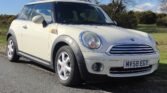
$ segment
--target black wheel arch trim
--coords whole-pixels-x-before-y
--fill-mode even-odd
[[[79,70],[82,81],[83,80],[86,82],[92,82],[101,81],[107,78],[107,79],[109,78],[105,75],[99,75],[93,74],[88,72],[86,65],[85,60],[82,53],[80,48],[78,44],[72,37],[65,35],[61,36],[59,36],[54,42],[52,48],[51,60],[54,67],[54,59],[53,61],[54,55],[54,49],[58,43],[63,42],[70,46],[72,49],[76,58],[77,63]]]
[[[57,43],[63,42],[70,46],[72,49],[74,53],[76,59],[80,74],[82,79],[85,80],[87,77],[88,71],[86,67],[85,61],[82,53],[78,44],[72,37],[65,35],[61,36],[59,36],[54,42],[52,48],[51,60],[52,60],[54,66],[54,58],[55,54],[54,56],[54,51],[55,47],[59,44]]]
[[[16,51],[20,50],[18,49],[18,45],[15,33],[12,29],[9,29],[6,35],[6,39],[8,42],[8,39],[11,35],[14,40],[16,48]],[[17,52],[17,54],[18,54],[18,53]]]
[[[9,36],[14,36],[12,37],[16,38],[14,31],[11,29],[10,28],[6,34],[6,40],[8,40]]]

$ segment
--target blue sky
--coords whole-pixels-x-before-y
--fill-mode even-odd
[[[0,14],[16,14],[22,9],[23,5],[29,2],[29,0],[0,0]]]
[[[0,0],[0,14],[16,14],[22,9],[23,5],[27,3],[33,1],[31,0]],[[159,6],[160,6],[158,1],[161,1],[159,0],[136,0],[136,5],[128,6],[128,9],[131,10],[140,11],[151,10],[155,12],[160,12]],[[102,3],[106,4],[111,0],[100,0]]]
[[[160,9],[160,0],[136,0],[137,2],[135,3],[137,4],[131,7],[129,7],[130,10],[139,11],[145,11],[149,10],[160,13],[161,12]]]

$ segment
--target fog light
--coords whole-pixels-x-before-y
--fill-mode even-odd
[[[103,64],[99,63],[94,63],[92,66],[93,71],[98,72],[102,71],[104,68]]]

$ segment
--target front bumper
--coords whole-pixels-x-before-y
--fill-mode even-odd
[[[97,53],[87,52],[83,52],[83,54],[85,61],[86,67],[89,73],[99,75],[106,75],[110,77],[134,77],[139,76],[148,75],[152,73],[158,69],[159,57],[159,53],[144,55],[112,55],[110,56],[105,53]],[[147,60],[149,60],[149,69],[146,70],[136,71],[137,72],[122,73],[118,71],[118,73],[111,73],[111,68],[123,68],[124,60],[144,60],[142,59]],[[103,64],[103,70],[99,72],[97,72],[92,69],[92,65],[98,62]]]

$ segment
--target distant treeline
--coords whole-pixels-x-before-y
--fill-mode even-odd
[[[159,26],[166,26],[167,28],[167,14],[161,13],[162,14],[152,12],[152,11],[137,12],[135,11],[127,11],[126,7],[123,3],[113,2],[107,5],[101,5],[101,6],[107,13],[111,18],[112,19],[116,21],[118,25],[123,27],[130,28],[136,28],[138,24],[157,24]]]
[[[9,26],[12,21],[17,17],[13,15],[0,15],[0,26]]]

